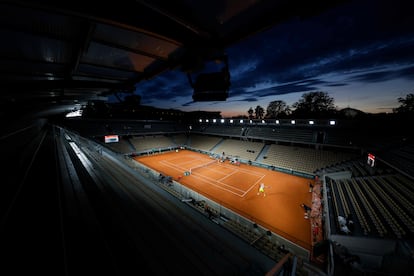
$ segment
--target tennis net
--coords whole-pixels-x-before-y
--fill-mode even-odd
[[[202,164],[191,168],[190,167],[189,171],[191,175],[194,171],[195,170],[202,168],[204,168],[213,164],[217,162],[218,161],[215,160],[205,163]]]

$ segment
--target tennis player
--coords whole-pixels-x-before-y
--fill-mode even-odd
[[[265,184],[263,183],[261,183],[259,187],[259,189],[257,195],[263,194],[261,195],[266,196],[265,192],[264,188],[265,190]]]

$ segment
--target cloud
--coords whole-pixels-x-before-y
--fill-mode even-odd
[[[178,71],[168,71],[153,79],[138,84],[136,93],[141,95],[143,103],[165,108],[173,105],[187,109],[206,109],[217,106],[229,109],[245,108],[241,102],[261,102],[273,97],[293,99],[299,93],[314,91],[323,91],[335,93],[345,93],[343,102],[351,101],[351,93],[359,93],[358,98],[364,97],[372,102],[372,98],[379,93],[380,88],[385,86],[380,82],[402,79],[409,81],[414,81],[414,32],[411,28],[414,24],[414,18],[411,14],[407,1],[395,3],[380,0],[378,1],[353,1],[315,17],[302,19],[296,18],[254,35],[227,49],[231,78],[231,84],[228,101],[196,103],[192,101],[192,90],[185,73]],[[364,91],[355,91],[359,85]],[[394,94],[399,92],[396,86]],[[375,89],[368,87],[375,84]],[[408,87],[406,82],[404,88]]]
[[[143,102],[148,103],[157,103],[158,101],[167,100],[173,101],[176,98],[186,96],[191,97],[192,93],[192,89],[190,84],[185,73],[178,71],[169,71],[158,76],[153,79],[141,82],[136,87],[136,92],[134,93],[141,95]]]
[[[244,98],[236,101],[251,102],[257,102],[258,100],[257,98],[253,97],[248,97]]]
[[[401,78],[414,79],[414,65],[410,66],[398,68],[388,68],[372,72],[372,69],[365,73],[363,72],[356,75],[348,79],[349,82],[365,82],[363,83],[381,82]]]
[[[186,102],[182,104],[183,107],[187,107],[192,105],[193,103],[194,105],[194,101],[188,101],[190,102]]]

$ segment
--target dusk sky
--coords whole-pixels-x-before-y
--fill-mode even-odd
[[[335,100],[334,104],[340,109],[347,107],[355,108],[369,113],[390,112],[399,105],[398,98],[414,92],[414,18],[409,1],[370,1],[362,0],[343,5],[315,17],[304,19],[294,19],[272,28],[253,35],[232,46],[227,49],[231,78],[231,85],[228,99],[224,101],[208,102],[193,102],[191,88],[185,73],[178,70],[166,72],[150,80],[137,84],[136,94],[142,95],[141,104],[162,108],[171,108],[186,111],[221,111],[222,116],[247,115],[247,111],[250,107],[254,108],[259,105],[266,109],[270,101],[281,100],[290,105],[299,100],[304,93],[315,91],[324,91]]]

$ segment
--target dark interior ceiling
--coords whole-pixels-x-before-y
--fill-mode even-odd
[[[179,69],[186,73],[196,72],[206,61],[215,59],[224,53],[225,49],[251,35],[295,17],[299,18],[313,16],[346,1],[312,1],[307,3],[297,0],[251,0],[247,1],[233,0],[175,0],[95,1],[79,2],[55,1],[0,1],[0,35],[2,39],[0,46],[1,115],[6,114],[5,110],[43,114],[48,113],[64,112],[95,99],[105,99],[108,95],[120,92],[133,92],[137,83],[150,79],[168,70]]]

